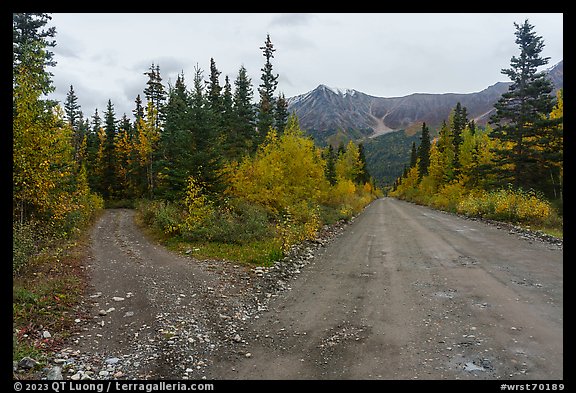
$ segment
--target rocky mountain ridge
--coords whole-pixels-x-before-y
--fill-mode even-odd
[[[301,126],[320,144],[330,143],[336,144],[342,139],[360,139],[371,138],[394,131],[403,130],[410,134],[420,129],[423,121],[433,130],[440,126],[443,120],[447,119],[451,110],[460,102],[468,111],[469,119],[474,119],[477,124],[485,125],[494,110],[493,105],[510,86],[512,82],[498,82],[481,91],[472,93],[450,93],[438,94],[416,93],[401,97],[375,97],[353,89],[335,89],[322,84],[308,93],[288,98],[288,108],[290,112],[295,112],[299,119]],[[546,71],[556,90],[563,87],[563,60]]]

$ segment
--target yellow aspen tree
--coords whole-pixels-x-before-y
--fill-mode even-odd
[[[115,171],[118,183],[120,183],[118,188],[124,198],[128,198],[133,195],[133,191],[131,167],[131,158],[133,146],[127,131],[122,130],[115,135],[114,148],[116,159],[116,167]]]
[[[151,196],[153,192],[154,186],[153,159],[160,137],[159,129],[156,127],[158,114],[157,110],[150,101],[147,108],[146,119],[139,118],[136,125],[137,129],[137,140],[135,144],[135,151],[136,149],[139,164],[145,174],[146,180],[146,184],[144,192]]]
[[[46,112],[43,102],[39,100],[40,91],[34,88],[34,78],[24,66],[19,66],[15,76],[16,81],[13,93],[13,207],[14,219],[22,223],[32,217],[39,215],[50,217],[60,217],[68,208],[60,203],[66,199],[64,185],[70,181],[73,163],[71,143],[71,132],[58,117],[58,113]]]
[[[340,154],[337,160],[335,165],[336,175],[337,179],[348,180],[354,181],[360,172],[362,168],[362,163],[360,159],[360,154],[358,146],[351,140],[347,145],[344,153]]]

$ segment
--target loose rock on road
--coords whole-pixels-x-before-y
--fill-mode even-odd
[[[120,379],[432,379],[563,379],[563,268],[562,247],[511,230],[388,198],[376,200],[347,227],[304,246],[273,267],[252,269],[228,262],[200,261],[189,255],[178,255],[146,240],[133,221],[133,210],[107,210],[94,229],[90,266],[93,288],[85,303],[90,315],[80,322],[81,328],[54,360],[66,378],[83,379],[115,378]]]

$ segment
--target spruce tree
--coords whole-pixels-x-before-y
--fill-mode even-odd
[[[219,77],[221,73],[217,68],[215,62],[212,57],[210,60],[210,73],[209,80],[205,82],[206,84],[206,96],[208,103],[209,108],[213,113],[215,117],[215,121],[220,122],[222,114],[223,109],[222,102],[222,88],[219,82]]]
[[[229,129],[231,127],[233,112],[233,100],[232,89],[228,75],[225,75],[225,83],[223,88],[222,99],[222,110],[223,122],[225,129]]]
[[[140,95],[141,94],[138,94],[135,100],[135,108],[132,112],[135,118],[134,127],[135,128],[139,120],[144,118],[144,109]]]
[[[71,85],[64,104],[64,111],[66,119],[73,132],[72,137],[72,143],[74,150],[74,156],[78,162],[80,158],[80,149],[86,133],[84,129],[80,127],[82,120],[82,114],[78,100],[77,96],[76,96],[72,85]]]
[[[104,157],[103,177],[101,180],[101,190],[105,199],[113,198],[116,192],[115,165],[114,143],[116,134],[117,122],[115,118],[114,106],[109,98],[106,112],[104,116],[105,125],[104,129],[106,137],[104,147],[103,145]]]
[[[274,75],[271,60],[274,56],[275,50],[268,33],[264,46],[260,47],[266,60],[264,67],[261,69],[262,73],[261,78],[262,82],[259,86],[260,99],[258,117],[258,124],[259,142],[263,141],[270,128],[274,126],[275,120],[275,112],[276,104],[274,95],[278,82],[278,74]]]
[[[337,181],[335,165],[336,161],[336,154],[332,145],[329,144],[325,157],[326,162],[325,175],[327,179],[331,185],[335,185]]]
[[[13,87],[16,83],[17,71],[21,65],[33,76],[32,88],[40,90],[44,95],[54,91],[51,78],[53,74],[47,70],[47,67],[54,67],[56,63],[53,58],[54,54],[49,50],[57,45],[54,39],[56,32],[56,28],[52,27],[45,29],[46,24],[53,18],[45,13],[13,13]],[[54,106],[56,102],[48,101],[48,106]]]
[[[461,143],[462,143],[462,138],[461,134],[468,123],[467,114],[467,108],[462,106],[460,102],[458,102],[452,112],[450,118],[450,125],[452,132],[454,148],[454,152],[455,152],[453,165],[457,174],[459,170],[459,161],[458,157]]]
[[[195,149],[191,130],[190,107],[190,97],[185,84],[183,73],[178,76],[174,87],[170,87],[167,104],[165,108],[166,116],[164,129],[160,137],[156,165],[159,181],[156,193],[166,199],[171,200],[178,200],[183,194],[188,176],[192,173],[192,155]]]
[[[164,105],[166,98],[166,92],[162,83],[162,78],[161,78],[159,65],[155,66],[153,62],[148,72],[143,74],[146,75],[150,78],[147,82],[147,86],[144,91],[147,101],[152,103],[158,112],[155,127],[159,128],[162,123],[164,119]]]
[[[511,60],[511,67],[507,69],[502,69],[502,73],[508,76],[513,83],[494,106],[497,113],[491,117],[490,122],[495,126],[491,136],[501,141],[504,147],[495,150],[496,157],[494,161],[493,171],[500,180],[499,185],[510,184],[516,188],[541,188],[542,174],[539,157],[538,144],[542,137],[542,132],[555,122],[547,117],[554,105],[553,98],[550,94],[552,90],[552,83],[546,77],[545,72],[538,72],[538,68],[548,63],[549,58],[540,57],[544,46],[543,38],[535,34],[534,27],[527,20],[521,25],[514,23],[516,40],[520,50],[519,57],[513,56]]]
[[[190,161],[194,172],[192,173],[208,192],[217,192],[221,187],[219,180],[219,170],[221,166],[220,147],[217,140],[218,132],[218,125],[214,123],[212,113],[209,109],[209,103],[204,89],[203,76],[203,71],[197,66],[195,67],[194,86],[191,95],[190,104],[190,116],[192,135],[192,139],[194,146],[194,150],[191,156]]]
[[[233,98],[234,118],[234,128],[237,139],[236,140],[237,147],[241,153],[255,152],[257,147],[256,128],[256,115],[255,108],[252,102],[253,97],[253,93],[251,80],[248,76],[246,68],[242,65],[239,70],[238,75],[234,83],[235,89]]]
[[[99,130],[102,125],[102,121],[97,108],[96,108],[93,116],[91,117],[92,121],[92,133],[97,134]]]
[[[66,118],[68,122],[72,129],[76,129],[78,122],[81,117],[80,106],[78,103],[78,99],[75,93],[72,85],[70,85],[70,90],[68,91],[64,105],[64,110]]]
[[[275,116],[275,127],[280,135],[282,134],[286,126],[288,117],[289,116],[288,109],[288,104],[284,94],[280,93],[276,101]]]
[[[418,167],[418,171],[420,179],[424,176],[428,174],[428,170],[430,163],[430,149],[431,145],[429,128],[427,127],[425,122],[423,122],[421,134],[421,140],[420,144],[418,148],[418,156],[419,162]]]

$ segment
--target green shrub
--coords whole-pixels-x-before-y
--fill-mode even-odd
[[[168,202],[161,202],[157,204],[154,214],[153,224],[154,226],[168,235],[174,234],[176,235],[181,233],[180,227],[181,229],[183,212],[181,207],[174,203]]]
[[[38,246],[35,231],[35,225],[31,224],[21,224],[13,223],[13,273],[14,275],[18,274],[28,261],[38,250]]]
[[[182,227],[182,234],[185,239],[192,240],[206,240],[223,243],[238,244],[244,244],[251,241],[270,237],[274,234],[269,221],[268,215],[264,208],[246,201],[235,199],[227,202],[218,209],[214,209],[209,217],[204,217],[201,224],[192,227],[186,226]]]

